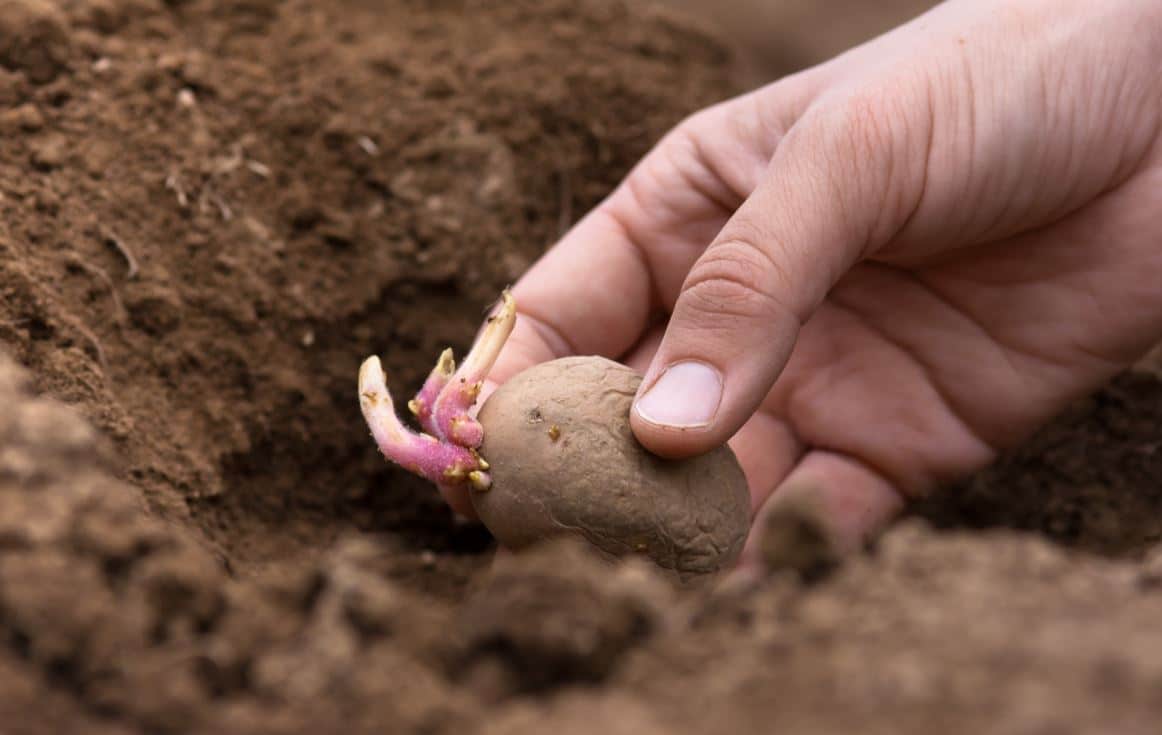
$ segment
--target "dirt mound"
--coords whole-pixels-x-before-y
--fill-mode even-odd
[[[683,20],[612,0],[479,2],[468,0],[0,0],[0,353],[0,429],[0,732],[11,733],[627,732],[648,733],[856,730],[863,732],[1143,732],[1162,715],[1162,486],[1162,385],[1155,360],[1120,378],[997,466],[921,510],[942,532],[905,525],[865,557],[806,577],[777,574],[753,588],[679,592],[640,563],[609,566],[573,544],[542,548],[491,567],[491,540],[481,527],[456,521],[427,485],[385,464],[369,441],[352,392],[359,360],[378,352],[400,389],[416,388],[443,345],[466,348],[486,305],[682,116],[731,93],[726,54]]]
[[[295,544],[309,551],[348,527],[405,534],[415,547],[479,550],[488,539],[473,530],[456,529],[429,488],[384,466],[368,447],[351,395],[359,357],[380,352],[396,386],[416,385],[443,345],[467,346],[484,308],[577,216],[593,205],[671,124],[726,92],[719,49],[676,23],[644,19],[617,3],[466,3],[243,1],[161,3],[142,0],[61,3],[7,0],[7,6],[44,23],[1,26],[0,97],[4,134],[0,141],[0,343],[33,371],[38,388],[75,406],[117,444],[120,476],[141,487],[154,513],[201,528],[236,566],[286,556]],[[69,40],[55,75],[42,74],[42,25]]]

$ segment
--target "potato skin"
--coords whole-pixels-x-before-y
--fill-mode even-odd
[[[688,460],[668,460],[653,455],[638,443],[629,426],[631,403],[643,376],[622,365],[600,357],[568,357],[534,366],[503,384],[485,403],[477,416],[485,428],[481,453],[491,466],[492,489],[471,494],[479,517],[504,547],[517,550],[546,538],[578,534],[609,556],[644,554],[684,582],[731,566],[742,550],[750,525],[750,500],[746,480],[734,454],[726,447]]]

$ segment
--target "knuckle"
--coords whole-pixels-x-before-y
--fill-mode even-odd
[[[894,133],[900,129],[897,123],[900,119],[899,115],[894,114],[885,100],[891,98],[886,95],[861,93],[852,96],[840,108],[846,134],[840,136],[840,147],[846,153],[854,155],[855,160],[871,160],[891,149]]]
[[[711,109],[704,109],[689,115],[672,128],[663,138],[659,147],[671,155],[696,155],[698,151],[698,142],[701,134],[707,127],[708,123],[711,119]]]
[[[813,132],[814,144],[822,158],[832,166],[862,179],[883,170],[883,164],[891,162],[895,139],[901,129],[899,116],[893,113],[886,101],[889,95],[860,91],[824,106],[814,121]]]
[[[756,246],[745,240],[733,239],[717,243],[709,248],[691,270],[684,291],[687,305],[705,320],[729,322],[739,318],[769,318],[786,309],[777,294],[781,276],[773,267],[773,261]]]
[[[918,207],[925,189],[932,144],[934,104],[923,75],[905,75],[901,74],[866,89],[846,93],[821,105],[808,126],[807,135],[813,154],[826,168],[825,190],[837,212],[852,219],[852,226],[859,229],[850,235],[873,244],[889,239]]]
[[[707,134],[712,135],[717,126],[710,123],[709,111],[704,110],[692,115],[669,131],[655,148],[626,180],[626,188],[639,209],[653,211],[662,219],[682,219],[686,214],[686,204],[681,196],[675,196],[675,189],[682,191],[691,189],[713,201],[733,198],[723,191],[724,185],[716,170],[713,156],[708,154],[706,143]]]

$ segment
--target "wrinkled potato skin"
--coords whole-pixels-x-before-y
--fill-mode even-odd
[[[726,447],[689,460],[666,460],[649,453],[634,439],[629,424],[630,408],[642,376],[627,367],[600,357],[571,357],[537,365],[509,380],[488,399],[477,416],[485,428],[482,454],[491,465],[492,489],[471,496],[482,521],[504,547],[516,550],[546,538],[578,533],[607,555],[643,554],[684,581],[730,567],[740,554],[750,525],[750,500],[745,477],[733,453]]]

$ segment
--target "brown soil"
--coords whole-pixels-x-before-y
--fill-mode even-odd
[[[1162,702],[1162,358],[1119,378],[997,466],[934,500],[865,555],[806,578],[778,574],[751,588],[676,591],[641,561],[611,568],[574,545],[547,547],[491,566],[491,540],[480,527],[456,521],[427,485],[385,465],[369,441],[352,390],[359,360],[379,352],[400,389],[415,389],[442,346],[466,347],[488,302],[574,219],[601,198],[663,131],[687,113],[731,93],[728,56],[686,21],[610,0],[440,0],[0,0],[0,353],[0,525],[0,733],[466,733],[905,732],[994,733],[1155,732]]]

